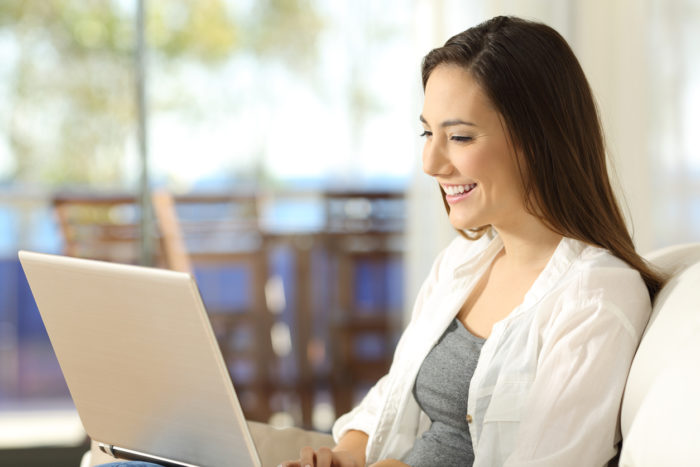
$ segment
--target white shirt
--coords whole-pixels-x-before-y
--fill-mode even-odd
[[[605,250],[564,237],[548,263],[520,304],[504,319],[496,323],[484,344],[469,388],[467,417],[475,456],[474,466],[602,466],[615,455],[619,434],[619,408],[628,371],[651,310],[648,292],[639,273]],[[426,356],[455,316],[480,278],[504,245],[496,234],[489,234],[474,242],[458,237],[437,258],[418,295],[410,321],[398,344],[390,370],[369,392],[358,407],[339,418],[332,430],[336,442],[349,430],[361,430],[369,435],[366,453],[368,464],[387,458],[401,459],[430,424],[427,415],[421,411],[412,393],[417,372]]]

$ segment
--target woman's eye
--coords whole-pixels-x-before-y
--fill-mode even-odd
[[[468,142],[472,140],[473,138],[469,136],[452,136],[450,139],[454,141],[461,142]]]
[[[423,137],[427,137],[432,136],[432,132],[425,130],[418,136]]]

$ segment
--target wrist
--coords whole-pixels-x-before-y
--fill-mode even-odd
[[[340,452],[342,451],[346,453],[355,461],[358,466],[365,466],[365,460],[366,462],[365,454],[368,438],[367,434],[361,431],[355,430],[351,430],[346,433],[339,441],[337,445],[333,449],[333,451]]]
[[[341,446],[341,447],[336,446],[331,450],[335,453],[344,453],[348,457],[352,459],[357,466],[365,467],[365,455],[364,451],[359,451],[356,449],[349,449]]]

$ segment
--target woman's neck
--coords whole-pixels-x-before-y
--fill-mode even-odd
[[[533,216],[525,222],[518,223],[517,227],[513,228],[494,227],[502,241],[504,245],[503,254],[501,261],[514,268],[535,268],[542,269],[546,265],[562,239],[562,235],[554,232]]]

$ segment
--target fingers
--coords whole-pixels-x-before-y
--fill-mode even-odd
[[[329,447],[322,447],[315,451],[313,448],[307,446],[300,450],[300,459],[297,461],[287,461],[280,464],[280,467],[356,467],[356,463],[349,453],[343,452],[333,452]]]
[[[300,449],[300,459],[296,461],[286,461],[281,463],[278,467],[315,467],[323,465],[316,462],[316,454],[312,447],[306,446]],[[330,467],[330,462],[328,462],[327,466]]]
[[[316,467],[331,467],[333,459],[333,455],[331,449],[327,447],[320,447],[316,452]]]
[[[317,464],[314,463],[314,449],[309,446],[304,446],[300,451],[300,467],[313,467]]]

